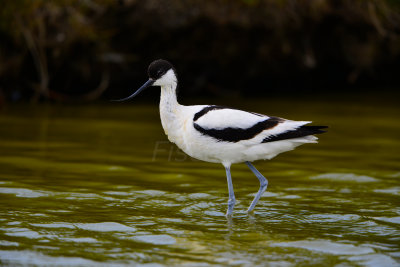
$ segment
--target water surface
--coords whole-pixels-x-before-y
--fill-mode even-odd
[[[335,266],[399,266],[400,258],[400,139],[399,109],[394,101],[380,101],[355,98],[338,101],[326,99],[273,99],[221,102],[216,104],[230,104],[240,108],[296,120],[310,120],[330,126],[329,133],[320,136],[320,143],[303,145],[294,151],[284,153],[270,161],[261,161],[253,164],[269,179],[269,187],[257,205],[253,216],[248,216],[245,212],[258,188],[258,180],[244,164],[233,165],[232,174],[237,203],[232,220],[226,220],[225,215],[228,191],[223,165],[200,162],[188,157],[168,142],[161,127],[156,102],[144,105],[137,102],[86,106],[63,106],[49,105],[8,107],[0,113],[0,260],[3,265],[129,266],[169,266],[173,265],[196,266]]]

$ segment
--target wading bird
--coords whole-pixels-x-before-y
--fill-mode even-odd
[[[222,164],[225,168],[229,193],[227,216],[231,216],[235,205],[235,198],[230,169],[231,164],[244,162],[260,181],[260,187],[247,211],[252,212],[255,206],[267,187],[268,181],[250,162],[263,159],[270,159],[283,152],[291,150],[304,143],[316,143],[317,138],[312,135],[323,133],[326,126],[306,126],[310,121],[295,121],[221,106],[211,105],[201,105],[185,106],[178,103],[176,94],[177,84],[177,77],[175,69],[168,61],[160,59],[152,62],[148,69],[149,80],[130,96],[116,101],[123,101],[133,98],[146,88],[153,86],[161,86],[160,110],[161,122],[165,132],[171,142],[175,143],[179,148],[192,157],[203,161]]]

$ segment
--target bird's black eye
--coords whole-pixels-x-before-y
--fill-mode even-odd
[[[157,76],[160,77],[164,74],[164,71],[163,70],[159,70],[157,73]]]

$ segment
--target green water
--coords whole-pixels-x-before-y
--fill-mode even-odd
[[[248,216],[245,211],[258,189],[258,180],[244,164],[233,165],[232,174],[237,202],[233,219],[228,221],[225,215],[228,193],[223,165],[202,162],[189,158],[168,142],[161,128],[156,100],[146,105],[137,102],[84,106],[65,106],[47,105],[6,107],[0,114],[0,263],[4,265],[127,266],[227,266],[400,266],[400,138],[399,108],[396,99],[382,101],[372,98],[360,99],[356,96],[351,99],[334,100],[330,99],[275,99],[249,100],[238,102],[220,100],[216,103],[297,120],[312,120],[316,123],[330,125],[329,132],[320,136],[320,144],[307,144],[270,160],[253,163],[269,179],[269,187],[256,207],[254,216]],[[190,102],[199,104],[213,102],[208,100]]]

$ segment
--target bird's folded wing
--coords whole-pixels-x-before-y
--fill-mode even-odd
[[[244,111],[235,109],[228,108],[217,106],[206,106],[194,115],[194,122],[200,126],[207,129],[216,129],[235,128],[239,128],[244,129],[249,128],[258,123],[268,118],[268,117],[263,115]]]
[[[203,134],[214,138],[219,141],[230,142],[252,141],[257,142],[261,142],[268,139],[288,132],[295,131],[301,126],[310,122],[285,120],[277,117],[270,117],[265,115],[217,106],[205,106],[194,115],[193,125],[196,130]]]

